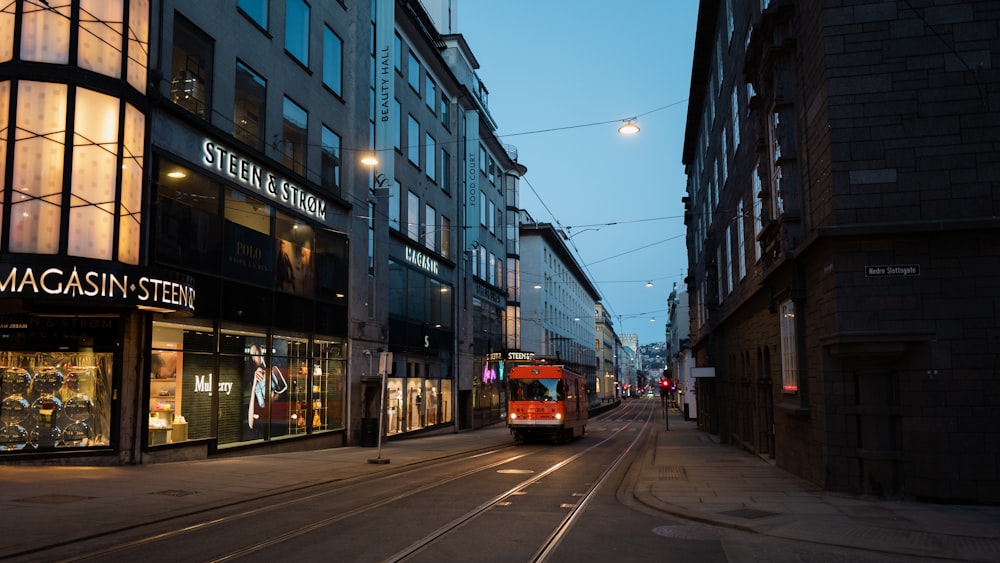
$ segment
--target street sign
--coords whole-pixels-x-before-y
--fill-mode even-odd
[[[920,275],[920,264],[905,264],[903,265],[883,265],[865,266],[865,273],[866,277],[912,276],[916,276]]]

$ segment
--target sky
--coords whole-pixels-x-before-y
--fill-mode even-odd
[[[518,161],[528,169],[520,184],[521,205],[537,222],[551,222],[571,236],[567,243],[585,273],[597,288],[619,334],[637,333],[640,345],[664,341],[668,296],[675,285],[682,289],[687,266],[683,201],[686,185],[682,155],[698,2],[694,0],[602,0],[465,0],[458,3],[458,27],[479,63],[478,75],[489,91],[489,107],[502,142],[517,147]],[[621,136],[616,129],[631,116],[642,131],[632,136]]]

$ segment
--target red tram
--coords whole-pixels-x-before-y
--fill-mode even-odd
[[[588,403],[586,393],[586,378],[560,365],[517,365],[510,370],[508,380],[508,425],[517,440],[526,440],[534,438],[547,438],[555,441],[571,440],[584,434],[588,417]]]

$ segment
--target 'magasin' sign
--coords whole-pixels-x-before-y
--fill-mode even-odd
[[[196,290],[191,279],[186,276],[164,272],[114,270],[78,265],[56,265],[46,266],[15,264],[0,264],[0,298],[38,299],[42,298],[102,301],[126,305],[143,306],[162,311],[184,311],[193,313],[195,309]]]

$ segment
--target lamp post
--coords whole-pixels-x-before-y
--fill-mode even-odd
[[[380,351],[379,356],[379,386],[380,390],[379,397],[377,436],[377,457],[367,461],[371,464],[389,464],[390,460],[381,456],[382,444],[384,434],[386,389],[387,385],[387,374],[392,364],[392,352]],[[372,221],[374,221],[374,205],[377,205],[377,197],[388,197],[388,190],[385,186],[388,180],[386,176],[377,171],[378,159],[371,155],[362,158],[361,163],[372,168],[373,175],[373,195],[375,199],[372,202],[373,208],[371,212]],[[387,330],[384,337],[386,346],[388,346],[388,339]],[[372,275],[374,281],[377,270],[373,270]],[[371,236],[375,237],[373,229]],[[378,287],[373,282],[372,287]]]

